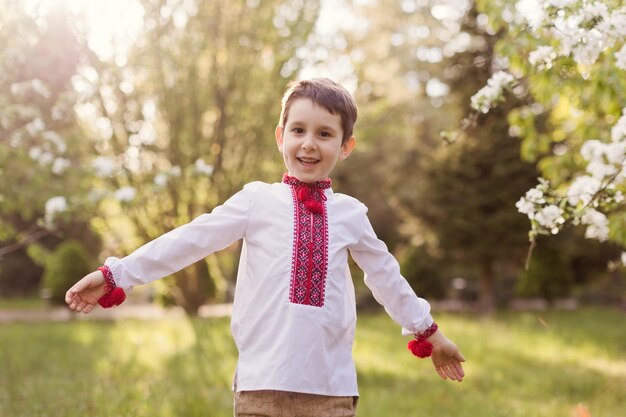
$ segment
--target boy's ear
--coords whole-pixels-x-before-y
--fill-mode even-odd
[[[340,152],[339,160],[343,160],[347,158],[355,147],[356,145],[356,137],[352,136],[346,140],[342,145],[341,154]]]
[[[275,135],[276,141],[278,148],[281,153],[283,152],[283,127],[279,125],[278,124],[275,130]]]

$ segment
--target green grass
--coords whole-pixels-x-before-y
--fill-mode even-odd
[[[579,417],[574,410],[582,403],[593,417],[624,417],[626,400],[626,314],[617,311],[585,309],[578,312],[547,312],[540,315],[504,313],[493,319],[483,320],[468,316],[437,314],[437,320],[443,331],[461,347],[467,359],[465,382],[455,383],[438,379],[429,361],[413,358],[405,348],[406,340],[399,335],[399,328],[385,315],[360,315],[355,350],[361,397],[358,412],[359,417],[375,416],[466,417]],[[0,324],[0,416],[22,417],[177,416],[232,416],[230,384],[236,361],[236,351],[229,332],[227,319],[178,319],[174,320],[105,322],[77,321],[64,323]]]
[[[40,310],[44,309],[48,306],[45,300],[41,298],[37,297],[32,297],[30,298],[0,298],[0,310]]]

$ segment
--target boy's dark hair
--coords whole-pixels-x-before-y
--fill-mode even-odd
[[[309,80],[293,81],[288,84],[288,88],[283,97],[279,125],[284,127],[287,121],[289,109],[292,102],[301,98],[306,98],[311,100],[317,105],[322,107],[332,114],[339,114],[341,118],[341,122],[343,133],[342,144],[353,135],[353,128],[357,118],[357,109],[353,98],[349,92],[340,84],[327,78],[314,78]]]

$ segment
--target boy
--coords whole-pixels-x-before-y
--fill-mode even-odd
[[[352,132],[358,113],[353,98],[342,86],[328,79],[313,79],[292,83],[283,98],[280,119],[275,132],[277,145],[288,171],[280,183],[253,182],[215,209],[141,247],[124,259],[108,258],[103,267],[83,278],[67,292],[66,299],[70,309],[88,314],[99,300],[102,306],[116,305],[123,300],[123,289],[150,282],[179,270],[240,239],[244,240],[236,286],[231,328],[240,355],[233,385],[235,393],[235,415],[355,416],[357,392],[356,372],[351,353],[356,322],[354,290],[347,263],[349,253],[366,274],[365,282],[392,318],[403,327],[403,333],[416,335],[409,348],[419,357],[431,356],[440,378],[461,381],[464,375],[461,363],[464,359],[458,348],[439,331],[431,318],[429,304],[415,294],[400,273],[398,263],[377,238],[367,218],[365,206],[355,199],[332,191],[328,177],[337,162],[347,158],[357,144]]]

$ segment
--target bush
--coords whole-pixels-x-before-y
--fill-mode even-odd
[[[74,283],[85,275],[91,272],[95,267],[95,261],[80,242],[73,240],[69,240],[58,245],[52,253],[47,257],[44,272],[42,283],[42,289],[46,291],[50,298],[50,301],[54,304],[63,304],[66,292]]]
[[[523,297],[540,297],[551,302],[560,297],[567,296],[571,293],[574,283],[572,271],[568,263],[567,255],[550,241],[542,240],[534,250],[527,271],[522,272],[521,277],[516,289],[518,294]]]
[[[42,267],[33,262],[23,249],[8,254],[0,259],[0,297],[21,297],[36,296],[37,289],[40,283],[43,271]]]
[[[445,262],[441,259],[430,255],[424,247],[411,247],[399,256],[402,273],[416,293],[421,297],[429,299],[445,299],[447,295],[448,281],[443,277],[450,272],[446,267]]]

